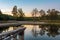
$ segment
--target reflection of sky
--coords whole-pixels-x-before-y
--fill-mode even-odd
[[[60,37],[60,34],[58,35],[55,34],[55,37],[52,37],[52,34],[50,34],[50,36],[47,35],[48,31],[45,30],[44,29],[45,33],[42,35],[40,33],[37,33],[37,31],[36,31],[36,35],[35,32],[32,31],[33,27],[38,27],[39,30],[39,25],[24,25],[26,28],[24,33],[24,40],[60,40],[59,36]],[[31,27],[31,30],[30,27]],[[40,32],[41,30],[39,32]],[[46,26],[45,26],[46,27]],[[36,29],[37,30],[37,29]]]
[[[28,12],[32,10],[33,8],[44,9],[45,10],[54,8],[59,10],[60,8],[60,0],[0,0],[0,9],[2,9],[2,11],[11,11],[13,6],[16,5],[19,7],[17,8],[21,7],[19,8],[23,8],[24,12],[27,12],[28,10]]]

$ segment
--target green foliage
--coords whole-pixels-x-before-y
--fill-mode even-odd
[[[3,21],[8,20],[15,20],[15,17],[8,15],[4,14],[0,14],[0,20],[5,20]]]
[[[16,11],[18,15],[16,16],[7,15],[2,13],[0,9],[0,20],[5,20],[3,21],[8,20],[13,20],[26,21],[34,21],[47,20],[60,20],[60,15],[57,14],[60,13],[60,12],[54,9],[50,10],[47,11],[48,15],[47,13],[47,16],[44,10],[39,11],[36,9],[35,8],[32,12],[32,17],[23,17],[25,16],[22,9],[21,8],[19,9],[14,11],[13,9],[13,13]],[[38,12],[43,14],[40,14],[43,16],[39,17],[41,16],[37,17],[36,16]],[[14,9],[15,9],[15,8],[14,7]]]

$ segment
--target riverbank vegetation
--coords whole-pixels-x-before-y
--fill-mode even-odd
[[[6,21],[10,20],[23,21],[39,21],[52,22],[60,22],[59,19],[60,21],[60,11],[53,9],[48,9],[48,11],[46,13],[42,8],[39,12],[37,8],[33,9],[31,13],[32,17],[25,17],[25,15],[22,9],[22,8],[17,9],[17,6],[14,6],[12,12],[13,16],[9,15],[3,14],[1,10],[0,11],[0,21]],[[35,16],[38,14],[39,14],[39,16]]]

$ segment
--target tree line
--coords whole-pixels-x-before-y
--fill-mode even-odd
[[[28,20],[26,21],[31,20],[60,20],[60,11],[53,9],[48,9],[48,11],[46,12],[42,9],[38,11],[38,9],[37,8],[33,9],[31,13],[32,17],[25,17],[25,15],[22,9],[23,8],[18,8],[17,10],[17,6],[14,6],[12,10],[12,12],[13,16],[9,15],[3,14],[1,10],[0,11],[0,20],[21,20],[19,21]],[[38,15],[40,16],[37,16]]]
[[[46,12],[43,10],[38,11],[38,9],[37,8],[33,9],[32,13],[32,17],[36,17],[37,14],[41,15],[39,16],[40,20],[56,20],[60,19],[60,12],[58,10],[52,9],[48,9],[48,11]]]

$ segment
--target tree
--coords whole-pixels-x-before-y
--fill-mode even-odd
[[[12,12],[13,16],[16,17],[17,17],[17,6],[14,6]]]
[[[0,14],[2,14],[2,11],[0,9]]]
[[[4,19],[2,17],[2,11],[0,9],[0,20]]]
[[[19,17],[24,17],[25,16],[21,8],[19,10],[18,8]]]
[[[39,18],[40,16],[39,20],[42,19],[47,19],[45,18],[46,14],[45,16],[45,11],[44,10],[40,10],[39,13],[40,14]]]
[[[33,9],[32,13],[32,17],[36,17],[36,16],[38,12],[37,8]]]
[[[51,11],[49,8],[47,12],[48,14],[49,16]]]
[[[50,19],[52,20],[56,20],[58,16],[59,11],[58,11],[54,9],[50,10],[47,11],[47,12]]]
[[[32,15],[33,19],[36,20],[35,18],[38,16],[36,16],[38,12],[38,9],[36,7],[34,10],[33,8]]]
[[[16,20],[22,20],[23,21],[24,20],[24,16],[25,16],[21,8],[19,8],[18,11],[18,19]]]
[[[45,11],[44,10],[40,10],[39,12],[41,16],[45,16]]]

